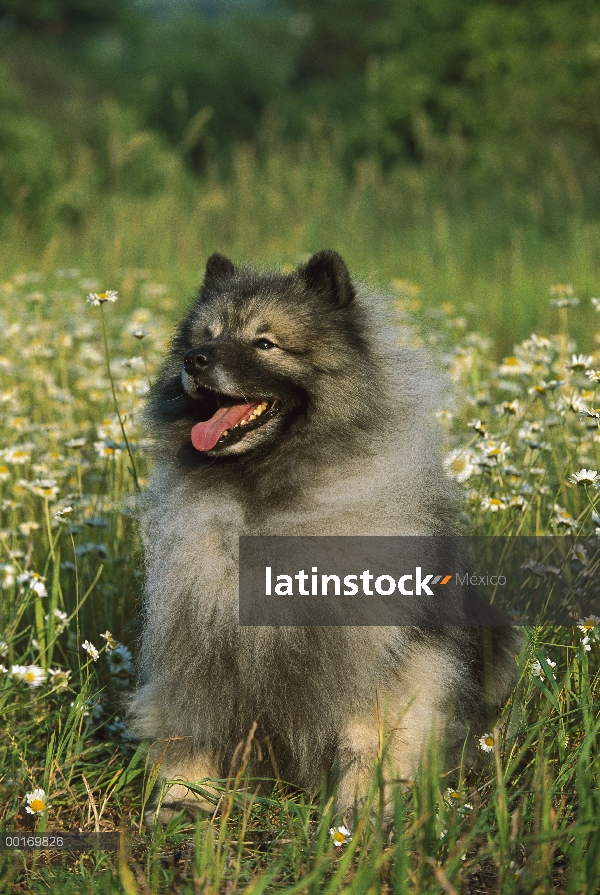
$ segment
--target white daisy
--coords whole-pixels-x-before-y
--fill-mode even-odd
[[[82,648],[90,655],[93,661],[97,661],[99,657],[99,652],[93,644],[87,640],[82,643]]]
[[[347,844],[351,841],[351,832],[343,825],[336,828],[330,828],[330,834],[333,839],[335,847],[340,847]]]
[[[598,471],[584,468],[570,476],[569,480],[571,483],[583,486],[594,484],[598,476]]]
[[[40,666],[34,665],[20,666],[22,665],[13,665],[11,668],[11,674],[15,677],[25,682],[32,688],[36,688],[42,685],[46,679],[46,672]]]
[[[536,660],[532,666],[531,672],[533,676],[541,679],[545,676],[545,672],[539,660]],[[552,668],[556,668],[556,662],[554,662],[547,657],[545,657],[546,663]]]
[[[586,370],[591,367],[593,360],[593,356],[579,355],[573,354],[571,361],[566,363],[566,367],[572,371],[581,371]]]
[[[452,451],[444,460],[444,466],[447,474],[458,482],[462,483],[468,480],[472,474],[478,471],[478,467],[473,452],[460,448]]]
[[[103,293],[98,293],[92,292],[87,295],[87,303],[94,306],[99,306],[107,302],[115,302],[118,298],[118,294],[114,289]]]
[[[493,735],[486,733],[479,738],[479,743],[481,750],[488,753],[494,751],[495,745],[495,741]]]
[[[42,814],[48,808],[52,806],[48,802],[44,789],[35,789],[35,790],[25,796],[27,801],[26,811],[30,814]]]

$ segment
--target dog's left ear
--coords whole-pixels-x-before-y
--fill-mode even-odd
[[[305,282],[309,289],[319,292],[339,307],[347,306],[355,297],[355,291],[350,278],[349,272],[342,258],[337,252],[330,250],[324,250],[312,256],[305,266],[301,267],[298,272],[300,276]]]
[[[214,253],[207,260],[204,282],[205,284],[215,279],[231,277],[235,272],[236,268],[232,261],[219,253]]]

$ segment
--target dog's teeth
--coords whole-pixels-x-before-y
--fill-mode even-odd
[[[231,430],[228,429],[224,430],[221,436],[221,438],[225,437],[231,432],[229,431]]]

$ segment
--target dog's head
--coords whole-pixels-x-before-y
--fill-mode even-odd
[[[352,400],[337,382],[343,370],[352,370],[353,378],[358,372],[356,365],[364,362],[366,347],[354,301],[355,291],[342,258],[332,250],[318,253],[291,274],[238,268],[220,253],[209,258],[200,295],[176,336],[165,376],[169,386],[155,395],[154,406],[171,402],[173,412],[179,407],[180,425],[186,419],[189,426],[188,438],[197,453],[213,458],[244,454],[275,441],[295,422],[306,418],[308,411],[318,415],[333,396],[339,406]]]

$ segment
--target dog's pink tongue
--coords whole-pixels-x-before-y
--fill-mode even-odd
[[[258,405],[258,401],[250,404],[243,404],[220,408],[211,419],[196,424],[191,431],[191,438],[194,448],[199,451],[208,451],[214,447],[225,430],[232,428]]]

